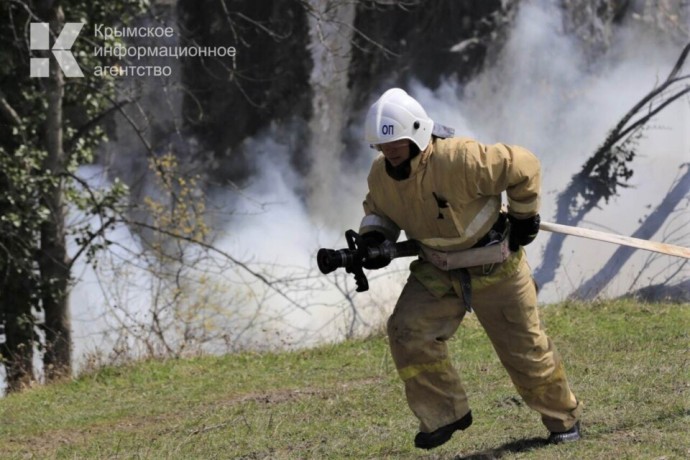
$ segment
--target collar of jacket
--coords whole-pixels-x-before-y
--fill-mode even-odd
[[[388,176],[397,181],[403,181],[415,177],[417,173],[423,169],[433,151],[433,139],[432,139],[426,149],[397,167],[393,167],[387,160],[384,160],[385,164],[385,169]]]

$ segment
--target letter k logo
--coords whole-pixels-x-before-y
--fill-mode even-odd
[[[48,23],[31,23],[30,28],[30,50],[51,50],[66,77],[84,77],[83,73],[76,60],[73,54],[70,50],[84,24],[82,23],[66,23],[63,29],[57,38],[52,48],[50,48],[49,39],[50,32]],[[30,58],[30,77],[49,77],[49,58]]]

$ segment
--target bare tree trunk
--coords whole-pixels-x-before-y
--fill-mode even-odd
[[[674,210],[679,203],[690,194],[690,165],[686,172],[664,198],[658,207],[646,218],[644,222],[632,236],[637,238],[650,239],[659,229],[667,218]],[[569,297],[586,300],[595,298],[618,273],[620,269],[634,253],[635,249],[621,246],[614,253],[602,269],[572,293]]]
[[[45,171],[51,171],[55,176],[55,181],[47,188],[41,202],[50,210],[50,218],[41,226],[41,246],[39,265],[43,288],[42,301],[45,318],[45,345],[44,364],[46,379],[53,380],[71,374],[71,330],[69,308],[69,286],[70,272],[66,246],[65,222],[66,218],[62,173],[65,167],[65,156],[63,148],[63,115],[64,77],[58,65],[52,62],[50,76],[45,86],[48,102],[48,110],[46,124],[46,143],[48,153],[44,165]],[[59,35],[64,23],[64,14],[58,3],[54,1],[44,17],[48,18],[52,34]]]

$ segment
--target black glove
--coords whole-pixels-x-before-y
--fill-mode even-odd
[[[375,231],[373,231],[360,235],[363,248],[365,251],[370,247],[376,247],[381,245],[386,239],[382,233]],[[390,258],[383,255],[372,259],[365,259],[362,264],[362,267],[370,270],[383,268],[390,264],[391,260]]]
[[[518,251],[520,246],[525,246],[531,243],[536,237],[539,230],[540,218],[539,214],[525,219],[519,219],[509,214],[508,218],[510,222],[509,249],[514,252]]]

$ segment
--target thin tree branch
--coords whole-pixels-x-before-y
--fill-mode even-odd
[[[9,104],[3,91],[0,88],[0,112],[9,123],[14,126],[19,126],[21,123],[21,118],[11,105]]]
[[[120,111],[125,106],[134,101],[131,99],[125,99],[114,104],[106,110],[103,111],[97,115],[80,127],[77,130],[65,143],[65,151],[67,154],[72,151],[78,140],[85,134],[96,126],[106,117],[116,111]]]
[[[292,305],[306,311],[305,307],[299,304],[292,299],[281,289],[275,285],[275,282],[270,280],[263,275],[253,270],[245,263],[232,256],[232,255],[210,244],[200,240],[155,226],[144,222],[123,219],[121,222],[127,224],[147,229],[181,240],[189,242],[216,253],[226,258],[260,281],[265,285],[285,299]]]

